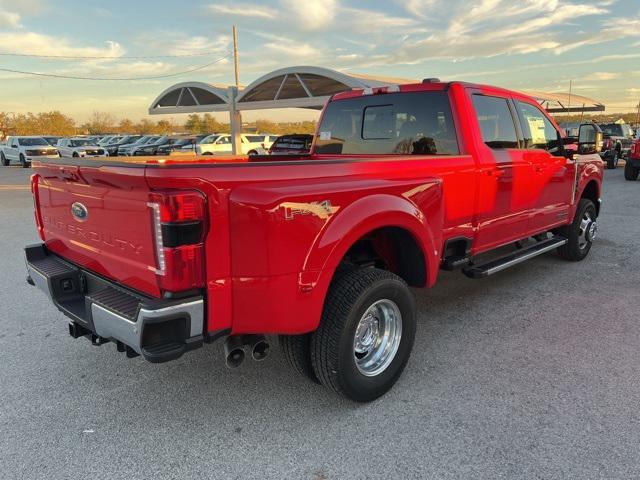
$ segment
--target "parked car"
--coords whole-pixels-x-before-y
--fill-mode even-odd
[[[640,173],[640,135],[633,142],[626,160],[624,172],[625,179],[629,181],[636,181]]]
[[[231,154],[232,150],[232,139],[230,134],[214,134],[207,137],[196,145],[196,155]],[[277,136],[271,135],[247,134],[241,134],[241,154],[256,155],[260,153],[261,149],[264,154],[271,145]]]
[[[629,125],[625,124],[610,123],[599,125],[604,135],[604,142],[603,149],[601,153],[601,157],[605,161],[607,169],[613,169],[617,168],[620,159],[627,155],[633,142],[633,131]]]
[[[5,145],[0,145],[0,162],[4,166],[9,166],[12,161],[20,163],[23,168],[29,168],[31,164],[32,160],[38,160],[44,158],[58,158],[58,150],[50,145],[44,138],[31,136],[11,136],[6,139]]]
[[[119,135],[107,135],[98,140],[96,145],[100,146],[105,147],[110,144],[115,143],[123,137]]]
[[[186,151],[188,150],[195,151],[196,137],[184,137],[176,139],[173,143],[171,143],[159,146],[156,150],[156,155],[169,155],[175,151]]]
[[[160,147],[172,145],[177,139],[166,136],[161,136],[154,141],[140,146],[135,148],[131,150],[130,155],[135,156],[143,156],[156,155]]]
[[[118,149],[118,156],[130,156],[132,151],[136,149],[141,146],[150,144],[154,142],[160,138],[159,136],[147,135],[148,136],[143,136],[136,141],[132,143],[120,146]]]
[[[565,140],[554,121],[531,97],[499,88],[460,82],[442,83],[431,80],[424,84],[350,91],[334,95],[325,106],[311,154],[281,162],[265,157],[151,159],[127,165],[80,160],[72,164],[80,179],[71,178],[61,163],[35,162],[32,182],[40,243],[25,247],[28,282],[39,287],[68,318],[71,337],[87,337],[95,346],[113,342],[119,351],[155,362],[169,361],[222,337],[228,366],[239,366],[247,353],[259,361],[268,353],[267,334],[277,334],[287,361],[307,378],[355,401],[370,401],[386,393],[398,380],[410,357],[417,326],[415,299],[409,287],[432,287],[441,269],[458,270],[474,280],[486,277],[552,250],[568,261],[585,260],[597,234],[604,162],[598,156],[601,135],[594,124],[581,126],[577,156],[564,148]],[[523,284],[522,296],[537,295]],[[513,245],[526,240],[528,245],[517,250]]]
[[[130,145],[134,143],[139,140],[143,136],[139,135],[125,135],[118,140],[103,147],[106,149],[110,156],[118,156],[118,152],[119,148]]]
[[[95,142],[88,138],[79,137],[77,138],[63,138],[58,141],[57,146],[58,151],[61,157],[101,157],[108,156],[108,152],[103,148],[96,145]]]
[[[280,136],[276,139],[267,152],[271,155],[302,155],[310,153],[311,148],[314,136],[310,134],[292,134]]]
[[[56,136],[46,136],[41,138],[44,138],[47,142],[48,144],[55,147],[56,146],[59,139],[64,137]]]

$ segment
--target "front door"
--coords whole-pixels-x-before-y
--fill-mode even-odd
[[[562,138],[552,123],[537,105],[517,100],[515,104],[517,109],[524,140],[523,145],[524,159],[532,164],[533,170],[530,183],[531,193],[534,202],[530,217],[529,228],[533,234],[547,231],[567,221],[572,196],[575,170],[575,164],[573,160],[565,159]]]

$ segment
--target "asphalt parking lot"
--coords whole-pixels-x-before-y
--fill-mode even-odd
[[[568,264],[551,253],[486,280],[470,280],[458,273],[442,273],[435,289],[418,291],[419,325],[414,352],[402,379],[388,395],[368,405],[358,405],[341,399],[291,373],[276,347],[264,363],[247,362],[234,372],[224,367],[221,343],[205,347],[171,363],[156,365],[119,355],[111,343],[101,347],[67,336],[65,319],[40,292],[26,284],[21,247],[37,240],[33,224],[31,196],[26,185],[30,171],[15,167],[0,167],[0,303],[2,314],[0,334],[0,476],[9,479],[134,479],[231,478],[318,479],[387,478],[636,479],[640,470],[640,287],[640,182],[624,182],[622,168],[606,172],[604,202],[599,238],[585,262]]]

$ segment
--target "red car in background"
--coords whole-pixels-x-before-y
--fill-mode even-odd
[[[626,180],[631,181],[637,180],[640,173],[640,138],[636,138],[631,146],[628,156],[626,160],[624,175]]]
[[[276,154],[279,155],[300,155],[309,154],[310,152],[314,137],[310,134],[292,134],[290,135],[285,135],[278,137],[269,149],[269,154],[272,155]]]

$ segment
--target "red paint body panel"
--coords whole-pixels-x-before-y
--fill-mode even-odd
[[[152,191],[197,190],[206,197],[208,231],[205,239],[207,331],[231,328],[233,333],[305,333],[317,328],[329,284],[342,257],[357,240],[380,227],[399,227],[409,232],[424,254],[427,273],[425,287],[435,283],[447,239],[469,237],[474,255],[572,221],[578,197],[589,182],[595,182],[599,193],[602,179],[602,163],[597,155],[570,160],[553,156],[542,150],[491,149],[483,143],[471,96],[475,92],[532,102],[529,98],[502,89],[461,83],[404,85],[399,91],[445,90],[450,98],[460,153],[454,156],[330,155],[251,157],[150,158],[138,157],[98,168],[34,162],[34,189],[47,245],[53,252],[117,282],[155,297],[162,295],[158,286],[152,220],[147,202]],[[86,222],[78,223],[69,212],[71,203],[81,201],[90,212]],[[332,102],[364,94],[359,90],[336,95]],[[385,89],[374,89],[374,94],[384,95]]]

